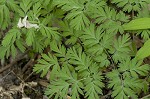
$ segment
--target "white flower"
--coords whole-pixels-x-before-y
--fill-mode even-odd
[[[24,16],[26,17],[22,20],[21,21],[21,17],[18,22],[17,27],[22,28],[23,27],[30,28],[35,27],[33,28],[38,28],[40,27],[36,24],[34,24],[30,23],[27,19],[27,16]]]
[[[22,25],[21,19],[20,17],[18,24],[17,23],[17,27],[21,28],[25,25],[23,23]]]

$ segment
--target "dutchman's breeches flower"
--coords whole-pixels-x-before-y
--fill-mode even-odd
[[[20,18],[18,23],[17,26],[17,27],[22,28],[23,27],[28,28],[32,28],[33,27],[37,29],[38,28],[40,27],[36,24],[34,24],[30,23],[27,19],[27,16],[25,16],[23,20]]]

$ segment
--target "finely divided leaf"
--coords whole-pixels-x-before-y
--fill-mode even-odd
[[[26,38],[26,42],[28,46],[31,46],[33,44],[35,36],[35,32],[34,28],[30,28],[32,29],[29,29],[26,35],[27,37]]]
[[[60,39],[60,34],[57,32],[58,28],[54,27],[48,27],[42,24],[40,26],[40,31],[42,35],[49,38],[49,39],[53,39],[57,41],[61,40]]]
[[[121,61],[123,62],[119,64],[119,69],[117,69],[121,72],[123,72],[124,77],[129,77],[130,76],[136,78],[140,77],[139,76],[139,75],[144,76],[146,76],[147,75],[149,70],[150,70],[150,66],[148,64],[142,65],[142,61],[138,61],[135,59],[131,60],[129,59],[124,60],[126,61]]]
[[[60,0],[56,0],[58,1],[54,1],[54,4],[58,6],[56,7],[61,7],[63,10],[67,12],[70,11],[66,16],[66,19],[70,21],[70,26],[77,30],[81,30],[83,29],[90,24],[90,22],[86,15],[85,16],[84,9],[85,11],[84,6],[84,2],[86,1],[82,2],[81,2],[77,0],[76,1],[74,0],[62,0],[64,1]]]
[[[90,74],[90,76],[86,77],[84,81],[85,88],[84,86],[85,94],[85,98],[90,99],[97,99],[100,97],[98,96],[103,94],[102,91],[103,86],[104,88],[104,83],[102,82],[103,76],[102,77],[101,72],[98,71],[98,67],[96,63],[95,65],[94,62],[90,67],[88,71]]]
[[[116,62],[117,64],[117,62],[122,60],[126,60],[128,56],[129,57],[130,56],[129,53],[130,52],[129,45],[132,43],[128,41],[130,40],[130,39],[129,35],[122,35],[124,36],[119,36],[119,38],[114,40],[113,48],[114,46],[114,48],[110,50],[110,53],[113,54],[112,57],[115,63]]]
[[[51,83],[47,88],[45,92],[45,96],[46,94],[49,98],[50,99],[51,99],[53,95],[55,98],[53,99],[66,99],[67,98],[67,94],[69,89],[69,83],[68,83],[65,81],[60,79],[58,80],[52,81]]]
[[[8,5],[3,4],[5,5],[1,5],[0,3],[0,27],[3,31],[4,30],[9,26],[10,22],[10,12],[7,6]]]
[[[111,88],[113,88],[113,91],[111,96],[115,99],[128,99],[130,97],[134,99],[138,99],[137,95],[135,94],[143,88],[142,80],[132,77],[128,77],[130,76],[124,78],[123,75],[116,70],[113,70],[113,71],[107,74],[107,76],[110,80],[108,86]]]
[[[13,44],[18,38],[19,40],[21,35],[20,30],[14,28],[14,29],[9,30],[8,35],[7,33],[2,42],[3,47],[4,46],[7,46]]]
[[[38,60],[38,64],[35,65],[33,69],[34,71],[34,72],[38,73],[42,72],[41,77],[45,76],[51,67],[56,68],[58,71],[59,69],[59,64],[56,57],[51,55],[49,52],[48,55],[44,54],[42,54],[42,59],[40,59]]]

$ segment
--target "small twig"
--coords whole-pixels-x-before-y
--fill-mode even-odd
[[[37,92],[37,90],[33,88],[28,84],[24,81],[26,80],[23,80],[12,71],[12,73],[22,82],[20,83],[24,85],[22,86],[29,85],[27,86],[36,92]]]
[[[31,72],[33,73],[30,73],[30,75],[26,77],[24,81],[25,81],[31,76],[33,76],[31,75],[35,72]]]
[[[31,67],[34,61],[34,59],[30,59],[27,64],[23,67],[22,72],[24,73],[27,69],[30,65]]]
[[[8,72],[4,77],[0,78],[2,80],[6,78],[13,70],[12,70]]]
[[[131,17],[133,20],[134,16],[134,10],[132,10],[132,14]]]
[[[150,97],[150,94],[147,95],[139,99],[145,99],[149,97]]]
[[[45,80],[41,80],[41,78],[38,82],[41,86],[46,87],[50,84]]]
[[[28,52],[29,51],[28,49],[25,53],[19,56],[18,55],[18,59],[17,57],[14,61],[0,69],[0,73],[1,73],[8,69],[18,62],[19,61],[23,59],[24,59],[24,57]]]
[[[12,73],[12,74],[16,76],[21,82],[21,83],[25,83],[24,80],[23,80],[18,76],[17,76],[16,72],[15,74],[13,70]]]
[[[105,95],[100,98],[101,99],[105,99],[112,94],[112,91],[110,91]]]

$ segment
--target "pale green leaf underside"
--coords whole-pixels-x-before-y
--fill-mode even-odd
[[[150,18],[141,18],[133,20],[128,23],[123,25],[124,30],[135,30],[146,29],[150,29]]]
[[[146,41],[143,47],[140,48],[136,55],[136,58],[140,60],[141,59],[143,59],[149,56],[150,54],[150,39]]]

